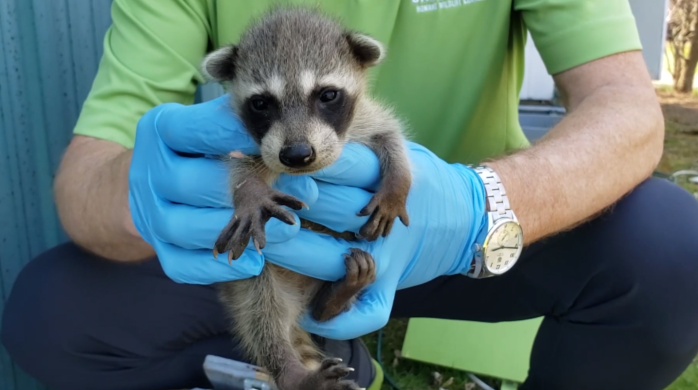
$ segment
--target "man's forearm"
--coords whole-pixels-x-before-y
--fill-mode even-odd
[[[486,163],[498,172],[507,192],[511,205],[522,225],[525,243],[529,244],[541,238],[572,227],[604,210],[652,174],[661,157],[663,146],[664,123],[660,107],[648,77],[647,83],[621,82],[600,86],[579,99],[574,93],[567,97],[568,115],[540,142],[529,149]],[[585,81],[581,79],[569,82],[573,84]]]
[[[56,179],[54,190],[59,216],[64,228],[73,241],[87,250],[106,258],[122,261],[134,261],[153,256],[154,252],[150,246],[140,238],[131,221],[128,202],[128,174],[131,158],[131,151],[111,142],[84,137],[76,136],[66,152]]]

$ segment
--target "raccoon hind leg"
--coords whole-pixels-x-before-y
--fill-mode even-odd
[[[291,333],[294,349],[298,352],[301,363],[307,370],[315,370],[320,367],[320,364],[324,357],[322,353],[315,344],[308,333],[303,330],[300,326],[296,324],[292,328]]]
[[[309,302],[310,293],[317,289],[318,281],[292,272],[267,262],[259,276],[253,278],[223,283],[220,290],[221,300],[230,314],[232,326],[232,333],[248,356],[257,365],[267,370],[280,390],[355,390],[359,388],[351,381],[340,381],[352,370],[334,359],[322,360],[322,356],[309,335],[300,328],[299,323],[300,316]]]
[[[259,276],[251,278],[222,283],[219,286],[220,299],[227,311],[230,318],[232,336],[237,341],[247,357],[252,363],[267,370],[280,390],[296,390],[301,380],[306,376],[308,371],[302,363],[301,351],[309,350],[293,332],[303,307],[302,297],[281,278],[276,275],[273,265],[266,264]]]
[[[335,358],[324,358],[316,347],[309,334],[296,325],[292,330],[294,345],[300,356],[301,363],[306,371],[301,375],[299,372],[288,373],[286,377],[279,382],[287,387],[281,387],[282,390],[359,390],[358,385],[354,381],[342,379],[354,370],[341,363],[341,359]]]

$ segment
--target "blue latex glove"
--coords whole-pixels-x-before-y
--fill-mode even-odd
[[[215,259],[212,250],[216,238],[233,214],[225,166],[217,159],[201,157],[186,157],[181,154],[224,155],[232,151],[240,151],[246,154],[258,154],[258,149],[228,105],[229,96],[225,95],[210,102],[188,106],[172,103],[164,104],[150,110],[139,120],[129,177],[129,203],[133,221],[139,233],[155,250],[166,274],[175,281],[181,283],[204,284],[250,277],[259,274],[263,266],[263,258],[251,244],[241,258],[229,265],[225,255]],[[302,273],[312,272],[322,279],[334,279],[344,270],[341,261],[329,262],[312,248],[318,240],[328,247],[323,238],[306,231],[299,232],[299,220],[292,226],[275,219],[271,219],[266,225],[267,243],[264,253],[278,259],[277,263]],[[306,176],[282,176],[275,188],[297,197],[311,207],[317,198],[317,188],[314,180]],[[302,256],[302,260],[285,256],[288,251]],[[298,240],[286,241],[299,235]]]
[[[371,253],[377,265],[377,278],[351,310],[326,323],[318,323],[306,316],[302,325],[310,332],[334,339],[347,339],[357,337],[379,329],[388,322],[396,290],[421,284],[443,275],[459,274],[470,266],[475,239],[486,226],[484,186],[474,170],[463,165],[447,163],[425,148],[415,143],[408,143],[408,150],[413,168],[413,183],[407,202],[410,224],[407,228],[397,220],[389,236],[372,242],[351,243],[328,238],[325,245],[316,241],[314,251],[334,261],[354,246]],[[369,201],[379,181],[378,159],[368,148],[356,145],[347,145],[338,161],[332,166],[315,175],[319,196],[311,209],[296,212],[299,216],[322,224],[338,231],[358,231],[368,218],[355,216]],[[288,242],[304,241],[306,236],[298,236]],[[282,260],[269,253],[270,261]],[[287,256],[284,261],[293,262]],[[341,272],[335,279],[343,277]]]

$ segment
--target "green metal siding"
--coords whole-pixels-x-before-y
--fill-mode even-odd
[[[17,274],[33,256],[65,240],[56,215],[51,189],[54,175],[64,149],[68,143],[82,103],[87,95],[101,55],[104,34],[110,23],[110,0],[0,0],[0,114],[0,295],[0,315]],[[4,348],[0,345],[0,390],[27,390],[44,388],[12,363]]]

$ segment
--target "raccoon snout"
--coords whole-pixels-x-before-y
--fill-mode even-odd
[[[314,148],[307,144],[303,143],[299,144],[293,144],[285,147],[280,151],[279,156],[280,161],[286,166],[292,168],[299,168],[308,166],[316,160],[316,154]]]

